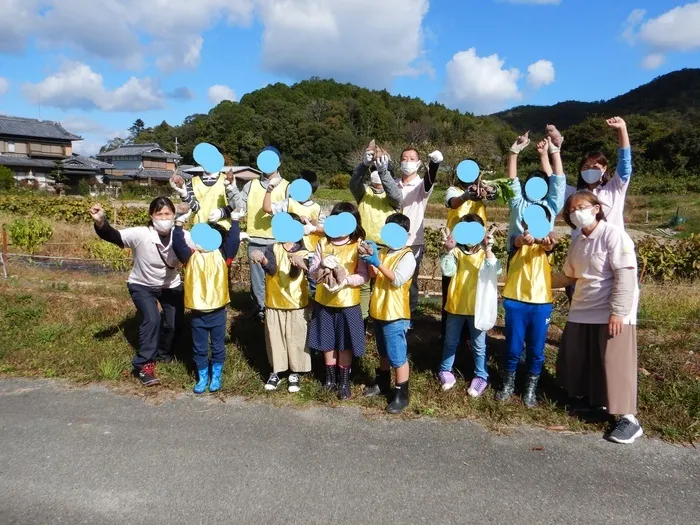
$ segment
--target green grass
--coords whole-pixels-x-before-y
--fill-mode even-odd
[[[12,285],[9,281],[0,282],[0,374],[64,378],[83,383],[101,381],[148,396],[156,396],[173,392],[189,392],[195,383],[190,364],[191,340],[186,330],[177,341],[176,352],[182,361],[157,368],[163,386],[144,390],[130,374],[130,359],[138,337],[138,321],[121,276],[97,276],[94,287],[71,286],[68,292],[52,284],[66,281],[66,272],[28,269],[24,274],[16,266],[12,273],[20,273]],[[696,323],[700,324],[700,287],[672,288],[646,285],[643,289],[639,333],[639,399],[640,417],[648,434],[673,442],[692,443],[700,439],[700,338]],[[512,425],[523,423],[568,430],[601,432],[604,427],[569,416],[562,402],[563,397],[550,374],[544,374],[541,384],[542,395],[537,409],[527,410],[516,397],[509,403],[496,403],[492,387],[482,399],[473,400],[466,396],[467,381],[471,378],[471,363],[466,351],[457,356],[458,386],[450,392],[442,392],[434,373],[440,358],[439,322],[434,318],[440,312],[437,300],[425,300],[421,305],[423,312],[409,338],[412,369],[410,408],[403,417],[475,418],[493,429],[506,430]],[[269,370],[266,356],[262,326],[236,319],[237,310],[245,306],[245,292],[234,294],[227,345],[227,359],[222,392],[217,397],[235,396],[262,399],[277,405],[339,405],[336,397],[321,390],[320,377],[305,376],[300,395],[289,395],[285,389],[267,394],[262,387]],[[353,399],[347,404],[360,407],[371,415],[383,414],[385,400],[362,398],[363,385],[370,381],[378,361],[373,340],[369,339],[366,356],[354,365]],[[563,300],[555,313],[546,352],[546,371],[553,374],[558,338],[566,318]],[[489,368],[495,382],[498,375],[497,355],[503,350],[503,329],[498,327],[489,334]],[[320,374],[323,362],[315,356],[314,369]]]

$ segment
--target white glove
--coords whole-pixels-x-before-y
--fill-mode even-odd
[[[495,242],[494,240],[494,236],[490,234],[486,236],[485,241],[487,242],[485,242],[487,249],[492,249],[492,246],[493,248]]]
[[[310,223],[306,223],[308,224],[304,224],[304,235],[307,236],[315,232],[316,230],[316,226]]]
[[[375,165],[379,173],[384,173],[388,170],[390,159],[389,155],[384,154],[375,161]]]
[[[329,292],[334,293],[340,290],[346,286],[347,286],[347,278],[345,278],[339,283],[335,286],[334,287],[330,287],[326,286]]]
[[[432,163],[438,164],[442,163],[444,159],[443,154],[439,151],[435,151],[429,154],[429,158]]]
[[[268,181],[268,184],[267,191],[272,192],[276,186],[277,187],[280,184],[282,179],[280,175],[276,175]]]
[[[368,148],[365,152],[363,162],[365,166],[370,166],[374,160],[374,151]]]
[[[188,194],[187,189],[185,186],[181,187],[177,186],[171,179],[170,181],[170,185],[173,189],[181,198],[183,200],[187,199]]]
[[[323,258],[321,263],[324,268],[332,269],[336,268],[339,264],[339,262],[336,256],[332,255],[328,255]]]
[[[188,208],[188,211],[175,217],[175,224],[181,226],[185,224],[189,219],[192,214],[192,210]]]
[[[511,146],[510,151],[515,154],[519,154],[530,144],[529,131],[522,136],[517,139],[515,143]]]
[[[209,214],[208,218],[208,222],[211,223],[217,223],[223,219],[223,214],[221,210],[219,209],[215,209]]]
[[[239,236],[239,241],[241,242],[250,240],[250,236],[245,232],[241,232]]]
[[[239,221],[245,214],[246,213],[240,210],[235,210],[231,213],[230,217],[232,221]]]
[[[559,153],[560,151],[560,147],[555,146],[551,138],[547,136],[546,140],[548,144],[548,154],[553,155],[551,154]]]

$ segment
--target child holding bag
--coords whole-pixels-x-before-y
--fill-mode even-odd
[[[293,393],[300,392],[301,374],[311,371],[311,359],[306,342],[308,326],[307,308],[309,301],[309,288],[306,276],[307,267],[306,260],[309,254],[304,245],[304,238],[296,242],[279,242],[268,246],[264,252],[258,250],[251,252],[251,258],[254,263],[261,265],[266,274],[266,300],[265,333],[267,353],[272,370],[264,388],[269,391],[276,390],[280,381],[280,374],[291,369],[291,373],[288,377],[288,392]],[[303,224],[301,218],[295,214],[288,214],[296,221]]]
[[[359,244],[365,235],[357,208],[349,202],[342,202],[335,205],[328,218],[348,212],[356,219],[356,229],[348,235],[332,238],[327,235],[319,241],[308,272],[317,283],[311,323],[308,332],[308,344],[311,349],[323,352],[326,370],[325,389],[338,391],[338,398],[342,400],[351,398],[350,377],[353,356],[360,357],[365,353],[365,333],[360,304],[360,287],[368,281],[367,264],[360,258],[358,250]]]
[[[486,368],[486,330],[493,326],[493,304],[485,305],[483,290],[490,290],[489,302],[493,303],[493,291],[497,285],[497,277],[500,272],[500,263],[492,252],[493,240],[492,235],[486,235],[481,244],[470,246],[457,243],[452,234],[445,235],[444,250],[440,262],[443,275],[452,278],[449,286],[445,308],[447,313],[445,338],[439,376],[443,391],[447,391],[455,386],[456,380],[452,370],[463,325],[467,323],[470,334],[471,347],[474,358],[474,377],[468,389],[468,394],[473,397],[480,397],[488,386],[488,374]],[[483,220],[477,214],[466,214],[460,222],[476,222],[484,226]]]

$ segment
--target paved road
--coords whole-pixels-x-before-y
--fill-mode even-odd
[[[0,379],[0,524],[97,524],[340,523],[524,523],[530,525],[542,523],[699,523],[700,452],[645,439],[631,448],[610,444],[596,436],[562,435],[522,428],[509,435],[496,435],[471,422],[369,420],[353,409],[291,409],[238,400],[223,402],[188,395],[156,406],[133,396],[120,396],[100,388],[72,388],[57,382]]]

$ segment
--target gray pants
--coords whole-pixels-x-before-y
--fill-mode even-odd
[[[251,287],[251,298],[253,302],[253,309],[254,313],[263,312],[265,309],[265,272],[261,265],[249,262]],[[248,256],[250,262],[250,254],[254,251],[258,250],[264,252],[267,247],[275,242],[273,239],[251,238],[248,244]]]
[[[410,288],[410,307],[411,313],[415,312],[418,306],[419,298],[418,278],[420,271],[420,267],[424,252],[424,245],[414,245],[410,247],[416,260],[416,266]]]

